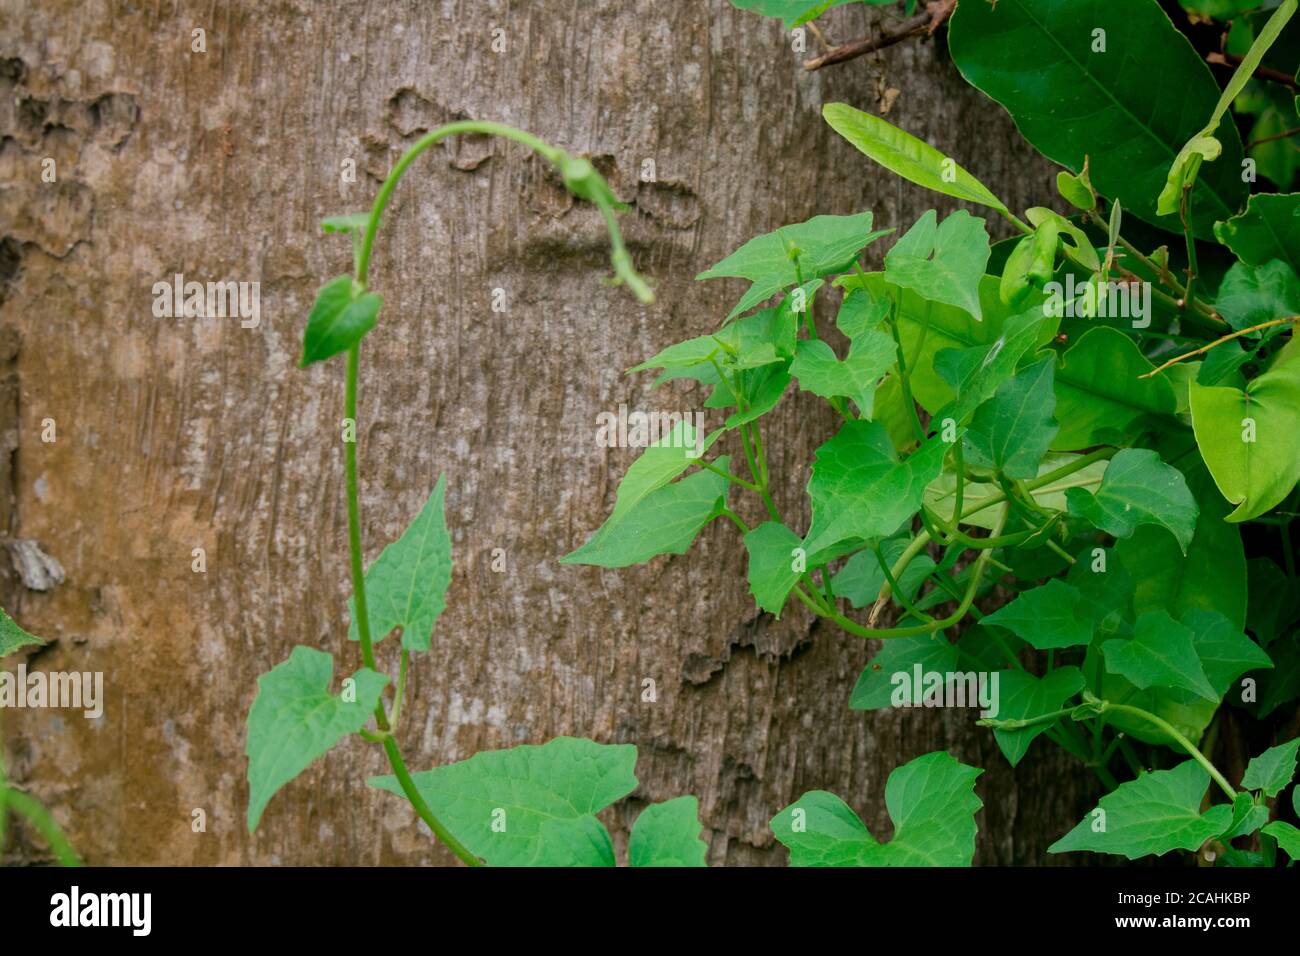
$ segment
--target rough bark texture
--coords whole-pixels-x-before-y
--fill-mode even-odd
[[[996,107],[966,86],[936,44],[903,43],[881,56],[808,75],[780,25],[713,0],[169,3],[0,1],[0,531],[38,544],[66,568],[66,582],[41,594],[4,569],[0,598],[23,625],[53,641],[28,666],[105,672],[107,711],[93,722],[66,710],[3,713],[10,773],[52,808],[87,861],[104,864],[447,863],[402,801],[366,788],[383,755],[354,738],[276,796],[256,837],[245,833],[244,722],[259,676],[301,643],[330,649],[349,671],[358,655],[345,641],[348,586],[342,455],[343,362],[296,369],[304,320],[318,285],[350,267],[347,239],[318,236],[321,216],[367,208],[388,168],[421,131],[460,116],[507,121],[595,160],[633,210],[623,219],[636,261],[658,287],[651,308],[599,283],[608,254],[596,210],[570,201],[555,178],[519,147],[466,139],[432,151],[400,185],[377,245],[371,284],[386,298],[380,325],[364,342],[360,418],[363,525],[369,559],[401,532],[443,472],[457,565],[432,652],[415,660],[403,746],[414,768],[565,733],[640,745],[639,790],[610,816],[619,840],[646,801],[697,793],[713,864],[779,864],[786,857],[766,826],[773,813],[811,787],[841,793],[877,833],[888,834],[882,787],[892,767],[940,747],[983,768],[978,863],[1046,862],[1045,846],[1081,817],[1093,792],[1089,779],[1041,742],[1014,776],[969,711],[849,712],[846,697],[872,649],[793,608],[778,622],[754,609],[737,531],[717,521],[688,554],[617,572],[557,565],[606,517],[632,451],[596,447],[596,414],[606,409],[695,410],[700,392],[648,389],[652,376],[621,372],[665,345],[713,328],[744,289],[740,282],[695,283],[693,276],[751,236],[816,214],[875,210],[878,224],[906,226],[937,198],[874,167],[821,122],[820,106],[839,99],[875,111],[894,97],[888,118],[952,154],[1016,208],[1052,200],[1051,177]],[[792,391],[765,431],[783,509],[804,515],[808,463],[835,424],[819,403]],[[262,321],[154,318],[151,285],[177,272],[189,279],[260,281]],[[822,21],[835,41],[863,31],[866,9],[840,9]],[[40,860],[42,850],[19,831],[7,858]],[[57,160],[57,183],[41,182],[42,158]],[[643,679],[657,681],[658,702],[641,703]],[[191,571],[193,548],[206,548],[207,573]],[[192,29],[205,29],[207,53],[191,52]],[[491,571],[491,549],[505,549],[507,572]],[[654,159],[658,182],[638,181],[644,160]],[[206,810],[207,832],[192,833],[193,809]],[[56,420],[57,442],[42,442],[43,420]],[[339,180],[346,159],[356,160],[357,182]],[[503,29],[507,52],[492,52],[493,28]],[[506,312],[491,311],[493,289],[504,290]]]

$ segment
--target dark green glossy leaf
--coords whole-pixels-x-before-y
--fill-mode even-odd
[[[1205,63],[1154,0],[1000,0],[995,6],[985,3],[960,3],[950,22],[949,46],[956,64],[967,80],[1007,108],[1022,134],[1046,156],[1078,173],[1087,157],[1091,181],[1100,193],[1120,201],[1126,211],[1180,233],[1177,217],[1158,217],[1155,205],[1176,155],[1213,112],[1221,91]],[[1249,192],[1240,177],[1242,146],[1234,125],[1221,126],[1222,156],[1202,167],[1193,196],[1193,214],[1200,234],[1208,236],[1212,222],[1235,214]]]

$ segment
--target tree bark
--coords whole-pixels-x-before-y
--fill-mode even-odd
[[[892,768],[936,748],[983,768],[977,863],[1047,862],[1044,850],[1092,805],[1093,781],[1043,741],[1014,774],[969,711],[850,712],[847,696],[873,648],[792,608],[778,621],[757,611],[746,587],[744,550],[735,528],[715,521],[689,553],[620,572],[558,565],[609,514],[616,486],[636,451],[596,446],[597,413],[619,408],[696,411],[703,393],[622,372],[670,343],[714,329],[744,289],[739,281],[696,283],[692,277],[754,235],[819,214],[874,210],[877,224],[905,229],[925,208],[955,206],[874,166],[822,123],[821,105],[839,100],[876,112],[951,154],[1015,208],[1053,202],[1052,176],[997,107],[964,84],[936,42],[908,42],[846,66],[808,74],[781,25],[714,0],[420,2],[187,4],[0,1],[0,439],[0,527],[61,561],[67,580],[47,592],[32,591],[6,568],[0,598],[24,627],[53,641],[28,667],[104,672],[107,704],[98,721],[65,710],[2,713],[10,774],[51,807],[86,860],[98,864],[449,864],[403,801],[365,787],[383,754],[354,737],[277,795],[255,836],[246,834],[244,724],[259,676],[303,643],[334,652],[337,673],[359,666],[345,633],[348,578],[343,470],[343,361],[296,369],[305,319],[318,286],[351,266],[347,238],[319,236],[321,217],[367,209],[392,163],[424,131],[457,117],[506,121],[595,161],[633,211],[622,218],[634,257],[659,294],[650,308],[603,284],[608,252],[596,209],[571,201],[554,175],[516,146],[464,137],[429,152],[398,187],[376,246],[371,283],[386,303],[363,347],[359,423],[363,526],[368,561],[400,533],[444,472],[456,570],[431,653],[415,657],[401,743],[414,770],[565,733],[639,745],[639,789],[609,815],[618,842],[646,802],[698,794],[711,864],[782,864],[767,820],[809,788],[840,793],[882,839],[889,831],[882,790]],[[836,424],[819,402],[792,389],[764,431],[783,509],[803,528],[809,462]],[[260,281],[262,320],[154,318],[151,287],[179,272],[191,281]],[[819,23],[838,42],[865,32],[869,8],[840,8]],[[42,850],[19,830],[8,858],[37,861]],[[56,160],[57,183],[41,182],[43,158]],[[656,680],[657,702],[641,702],[644,679]],[[205,811],[207,832],[193,833],[193,810]],[[356,183],[340,180],[346,160],[356,161]],[[198,547],[206,549],[206,574],[191,568]],[[44,420],[56,421],[57,441],[42,441]],[[392,639],[379,658],[395,668]]]

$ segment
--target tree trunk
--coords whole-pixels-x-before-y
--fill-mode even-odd
[[[808,788],[836,791],[886,836],[883,784],[892,768],[936,748],[983,768],[977,863],[1031,863],[1091,805],[1092,781],[1041,742],[1014,775],[968,711],[850,712],[847,695],[874,648],[791,607],[779,622],[757,611],[746,587],[744,549],[733,526],[715,521],[688,554],[617,572],[556,563],[604,520],[633,451],[596,446],[597,413],[618,408],[695,411],[703,394],[622,372],[666,345],[714,329],[744,289],[740,282],[695,283],[693,276],[754,235],[819,214],[875,210],[877,225],[905,228],[927,207],[954,205],[874,166],[823,124],[821,105],[840,100],[876,112],[895,95],[887,118],[950,153],[1016,208],[1053,201],[1052,177],[996,106],[965,85],[937,43],[903,43],[878,56],[808,75],[780,25],[714,0],[420,2],[189,4],[0,1],[0,296],[1,528],[59,560],[67,580],[43,593],[8,574],[0,599],[24,627],[53,641],[28,667],[104,672],[107,703],[98,721],[67,711],[10,711],[3,715],[10,774],[51,807],[86,860],[97,864],[448,863],[404,802],[365,787],[383,755],[354,737],[277,795],[255,837],[247,835],[244,728],[257,677],[304,643],[334,652],[339,672],[358,666],[347,640],[342,359],[298,371],[303,325],[317,287],[351,265],[347,238],[319,236],[322,216],[366,209],[401,151],[434,125],[465,116],[512,123],[594,161],[633,210],[622,218],[636,262],[657,287],[652,307],[603,284],[608,252],[597,210],[570,200],[556,177],[518,146],[465,138],[431,150],[402,182],[386,215],[370,277],[386,304],[363,349],[359,421],[364,539],[369,560],[402,531],[443,473],[457,566],[431,653],[414,659],[402,745],[414,770],[565,733],[639,745],[639,790],[610,816],[618,841],[646,801],[698,794],[711,864],[781,864],[767,820]],[[808,463],[835,423],[818,400],[791,390],[765,431],[783,510],[805,522]],[[180,273],[189,281],[260,281],[262,320],[154,318],[152,285]],[[819,20],[833,41],[855,38],[879,12],[854,6]],[[39,844],[18,832],[9,858],[39,860]],[[57,183],[41,182],[43,158],[56,160]],[[644,679],[656,680],[657,702],[641,702]],[[194,548],[206,549],[206,573],[192,570]],[[206,812],[207,832],[192,832],[193,810]]]

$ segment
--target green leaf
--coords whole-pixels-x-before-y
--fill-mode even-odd
[[[1099,529],[1120,538],[1130,537],[1142,523],[1158,525],[1172,532],[1184,554],[1195,532],[1198,508],[1181,472],[1163,462],[1157,453],[1148,449],[1124,448],[1114,456],[1095,494],[1081,488],[1069,489],[1066,494],[1070,513],[1083,518]]]
[[[1053,416],[1055,407],[1054,378],[1055,356],[1049,356],[1002,383],[993,397],[978,408],[964,436],[967,465],[994,470],[1012,478],[1031,478],[1037,475],[1039,466],[1060,427]]]
[[[872,231],[873,213],[865,212],[856,215],[842,216],[819,215],[803,223],[785,226],[773,232],[753,238],[719,263],[697,276],[698,280],[725,277],[746,278],[753,284],[729,315],[728,320],[761,303],[783,289],[803,281],[844,272],[852,266],[862,249],[893,229]]]
[[[777,839],[790,849],[791,866],[969,866],[973,857],[976,828],[974,815],[983,805],[974,792],[974,783],[983,770],[962,764],[945,752],[934,752],[917,758],[891,772],[885,787],[885,803],[894,827],[893,839],[885,845],[877,842],[854,812],[837,797],[824,791],[811,791],[773,817],[770,825]]]
[[[364,233],[368,226],[371,212],[369,211],[327,217],[321,221],[322,230],[326,234]]]
[[[1198,53],[1153,0],[1116,3],[1112,0],[1001,0],[994,7],[986,3],[961,3],[949,22],[949,49],[964,78],[1008,109],[1022,135],[1044,155],[1078,173],[1088,161],[1089,176],[1098,192],[1120,201],[1125,211],[1180,233],[1177,218],[1163,219],[1155,206],[1174,158],[1214,108],[1221,91]],[[1237,212],[1249,191],[1240,178],[1241,142],[1234,125],[1227,123],[1221,132],[1222,160],[1203,169],[1194,193],[1193,212],[1198,234],[1208,236],[1211,223]]]
[[[760,15],[783,19],[786,30],[798,26],[815,18],[831,8],[859,1],[860,0],[730,0],[733,6],[742,10],[751,11]],[[885,0],[868,0],[868,2],[880,3]]]
[[[847,357],[841,362],[826,341],[802,339],[798,342],[797,353],[790,367],[790,374],[799,381],[800,388],[828,399],[841,396],[852,399],[864,417],[873,418],[875,390],[880,379],[895,364],[897,357],[896,347],[891,335],[869,329],[852,341]]]
[[[1257,803],[1249,792],[1239,792],[1232,804],[1232,818],[1228,829],[1217,838],[1225,844],[1233,839],[1251,834],[1269,821],[1269,810],[1267,806]]]
[[[667,801],[650,805],[637,817],[630,835],[628,847],[630,865],[634,867],[704,867],[708,845],[700,838],[701,826],[698,816],[698,799],[693,796],[682,796]]]
[[[1258,720],[1266,718],[1281,706],[1300,697],[1300,633],[1293,632],[1270,644],[1268,654],[1274,664],[1274,669],[1267,672],[1254,672],[1250,676],[1258,681],[1259,691],[1257,704],[1252,709]]]
[[[537,835],[536,852],[525,865],[535,867],[616,867],[616,862],[612,841],[607,829],[595,816],[586,815],[576,817],[546,820],[542,822]]]
[[[688,549],[703,526],[719,514],[725,505],[729,481],[720,475],[703,470],[657,489],[640,499],[635,507],[625,510],[616,521],[612,515],[586,544],[560,559],[561,564],[584,564],[608,567],[624,567],[646,561],[660,554],[682,554]],[[730,459],[724,455],[712,463],[725,472],[730,468]]]
[[[925,142],[877,117],[841,103],[831,103],[823,107],[823,116],[828,124],[845,139],[870,158],[903,178],[936,192],[1006,212],[1008,208],[978,180],[953,160]]]
[[[1132,537],[1116,541],[1115,553],[1133,578],[1132,594],[1135,611],[1163,609],[1176,616],[1191,608],[1220,612],[1239,631],[1245,626],[1247,589],[1245,557],[1239,530],[1222,520],[1228,511],[1206,471],[1199,466],[1188,474],[1188,483],[1200,509],[1194,535],[1185,555],[1177,542],[1161,528],[1150,526],[1139,527]]]
[[[1300,747],[1300,737],[1271,748],[1250,760],[1241,781],[1241,788],[1248,790],[1260,790],[1268,797],[1276,797],[1295,777],[1297,762],[1297,751]]]
[[[1250,381],[1244,390],[1226,386],[1203,386],[1193,382],[1190,386],[1191,418],[1198,446],[1220,492],[1236,508],[1225,520],[1238,523],[1257,517],[1281,502],[1300,479],[1300,446],[1295,439],[1300,430],[1300,376],[1295,365],[1283,364]]]
[[[1181,623],[1192,630],[1194,647],[1216,699],[1223,697],[1238,677],[1252,670],[1272,668],[1273,664],[1269,656],[1236,625],[1215,610],[1189,608],[1181,614]]]
[[[359,342],[374,325],[382,302],[381,297],[373,293],[359,291],[350,276],[342,274],[321,287],[309,316],[304,336],[304,348],[299,367],[323,361],[348,350]]]
[[[986,275],[979,286],[983,321],[978,321],[966,310],[928,300],[909,290],[900,290],[885,282],[882,272],[842,277],[836,283],[849,290],[866,289],[874,298],[897,301],[897,323],[913,396],[933,416],[954,400],[955,388],[937,369],[936,356],[947,349],[979,351],[979,358],[959,364],[963,372],[974,373],[983,359],[992,354],[999,360],[996,371],[1007,367],[1006,375],[986,373],[978,377],[985,399],[993,394],[1001,380],[1010,375],[1015,363],[1002,353],[1014,344],[1017,362],[1028,350],[1049,344],[1056,332],[1060,320],[1042,315],[1042,294],[1035,292],[1015,309],[1001,301],[998,278]],[[1033,338],[1022,346],[1021,338],[1026,329],[1033,329]],[[972,413],[979,400],[968,406]],[[991,350],[1000,341],[996,353]]]
[[[1113,792],[1101,798],[1098,809],[1091,812],[1072,830],[1048,849],[1050,853],[1089,851],[1121,855],[1131,860],[1152,854],[1162,854],[1176,849],[1196,850],[1207,840],[1224,831],[1231,824],[1232,808],[1226,804],[1215,805],[1201,814],[1200,806],[1209,782],[1209,773],[1194,760],[1188,760],[1172,769],[1149,772],[1121,785]]]
[[[1246,564],[1249,592],[1246,626],[1265,648],[1281,635],[1300,617],[1300,593],[1294,587],[1291,580],[1270,557],[1252,557]]]
[[[586,739],[561,736],[540,745],[523,745],[509,749],[480,752],[465,760],[412,775],[417,790],[438,818],[475,854],[495,866],[538,866],[539,850],[560,841],[543,840],[543,826],[549,821],[574,821],[594,815],[632,792],[638,782],[634,772],[638,749],[632,745],[602,745]],[[404,796],[395,776],[370,777],[369,786]],[[589,833],[595,832],[586,823],[579,825]]]
[[[1195,652],[1214,695],[1212,699],[1199,692],[1155,686],[1148,690],[1140,690],[1127,680],[1113,673],[1106,673],[1098,693],[1107,699],[1123,701],[1161,717],[1190,740],[1199,740],[1216,712],[1220,701],[1242,674],[1255,668],[1270,668],[1271,662],[1266,654],[1220,613],[1191,607],[1182,614],[1180,624],[1191,631]],[[1181,749],[1173,738],[1144,719],[1114,711],[1107,714],[1107,720],[1118,729],[1144,742]],[[1111,633],[1126,633],[1123,628]],[[1116,565],[1112,575],[1123,566]],[[1261,688],[1268,685],[1260,679]]]
[[[802,549],[802,540],[785,526],[775,521],[768,521],[746,533],[743,539],[749,555],[748,578],[750,589],[759,607],[779,618],[790,592],[801,576],[801,572],[795,569],[796,559],[806,556],[798,554]]]
[[[246,751],[250,792],[247,819],[249,833],[254,832],[265,808],[273,795],[343,738],[362,729],[374,711],[389,677],[363,667],[354,673],[340,695],[329,692],[334,667],[332,655],[309,647],[297,646],[287,660],[258,678],[259,691],[248,714]]]
[[[1052,447],[1059,450],[1078,450],[1102,443],[1126,445],[1161,418],[1172,422],[1176,407],[1175,392],[1164,374],[1145,379],[1138,377],[1155,369],[1127,335],[1108,326],[1088,329],[1064,355],[1056,371],[1057,418],[1062,426]]]
[[[1011,670],[1000,671],[999,708],[995,716],[998,720],[1031,719],[1060,710],[1065,701],[1084,688],[1083,674],[1074,666],[1060,667],[1040,679],[1023,671]],[[1045,722],[1016,730],[993,729],[996,742],[1013,768],[1021,761],[1035,738],[1052,727],[1052,723]]]
[[[1069,647],[1090,642],[1093,636],[1093,621],[1078,590],[1060,579],[1052,579],[1042,586],[1021,592],[1015,599],[983,618],[981,622],[984,626],[996,625],[1007,629],[1039,650]]]
[[[1295,273],[1285,262],[1274,260],[1258,268],[1241,262],[1234,263],[1224,277],[1215,300],[1215,308],[1234,330],[1245,329],[1273,319],[1300,314],[1300,282]]]
[[[849,707],[854,710],[874,710],[897,706],[923,706],[923,680],[916,679],[917,674],[937,673],[944,674],[956,671],[959,649],[940,634],[893,638],[884,642],[882,648],[869,662],[861,674],[852,692]]]
[[[834,437],[817,449],[808,490],[812,503],[812,522],[804,545],[809,555],[815,555],[848,540],[869,541],[890,535],[919,510],[926,485],[939,474],[948,446],[936,437],[900,462],[884,427],[878,423],[856,420],[845,422]]]
[[[902,288],[909,289],[929,299],[964,309],[978,321],[983,319],[979,296],[979,288],[990,254],[989,240],[984,220],[962,210],[955,211],[939,225],[935,210],[929,210],[898,240],[885,257],[884,281]]]
[[[1278,820],[1270,823],[1262,828],[1262,832],[1276,839],[1280,847],[1295,861],[1300,861],[1300,829],[1284,821]]]
[[[1065,171],[1058,172],[1056,179],[1056,185],[1061,196],[1077,209],[1084,211],[1090,211],[1096,208],[1096,198],[1093,192],[1086,166],[1084,170],[1077,176]]]
[[[877,329],[890,313],[890,302],[883,297],[877,298],[865,289],[853,289],[846,294],[836,317],[836,325],[846,338],[851,341],[868,332]]]
[[[935,355],[934,368],[956,390],[956,398],[937,413],[936,418],[949,418],[963,424],[976,409],[995,395],[999,387],[1014,375],[1022,357],[1033,354],[1042,338],[1042,329],[1054,323],[1034,307],[1026,312],[1007,318],[999,335],[989,345],[963,349],[946,349]]]
[[[402,647],[407,651],[424,652],[429,650],[433,628],[445,607],[445,595],[450,583],[452,570],[451,541],[444,517],[445,478],[440,476],[435,488],[418,515],[398,540],[388,545],[364,574],[370,630],[375,643],[381,641],[396,628],[402,628]],[[355,598],[349,598],[349,640],[359,640]]]
[[[1151,526],[1139,528],[1132,537],[1116,542],[1115,552],[1134,575],[1134,603],[1136,611],[1163,610],[1179,615],[1185,607],[1209,610],[1221,609],[1231,620],[1244,621],[1246,595],[1244,558],[1239,535],[1233,526],[1224,523],[1220,517],[1203,516],[1197,522],[1196,533],[1185,557],[1175,540],[1160,529]]]
[[[0,607],[0,658],[4,657],[25,646],[43,646],[46,642],[24,630]]]
[[[1274,259],[1280,259],[1288,264],[1294,272],[1300,273],[1300,193],[1283,194],[1259,194],[1251,196],[1244,212],[1215,225],[1215,234],[1219,241],[1228,246],[1241,261],[1254,266],[1262,266]]]
[[[616,502],[608,523],[616,524],[637,508],[652,494],[666,485],[689,468],[699,463],[704,452],[708,451],[722,431],[716,431],[703,440],[691,422],[684,418],[675,423],[670,432],[648,446],[629,467],[616,492]]]
[[[1222,151],[1222,143],[1214,137],[1226,112],[1251,78],[1266,53],[1296,10],[1296,0],[1284,0],[1263,27],[1221,94],[1205,126],[1190,138],[1177,154],[1168,172],[1166,182],[1158,198],[1157,210],[1160,215],[1171,215],[1178,212],[1182,193],[1202,161],[1214,161]],[[1236,127],[1229,124],[1234,133]]]
[[[739,387],[740,392],[745,395],[748,408],[728,416],[725,423],[726,429],[733,429],[758,418],[772,410],[780,401],[791,381],[791,375],[785,366],[770,365],[763,368],[739,372],[741,379]],[[706,407],[713,407],[706,401]]]
[[[1132,637],[1108,640],[1101,645],[1107,670],[1123,677],[1139,689],[1159,687],[1187,690],[1217,703],[1219,696],[1207,678],[1194,642],[1194,632],[1162,611],[1151,611],[1138,616]]]

